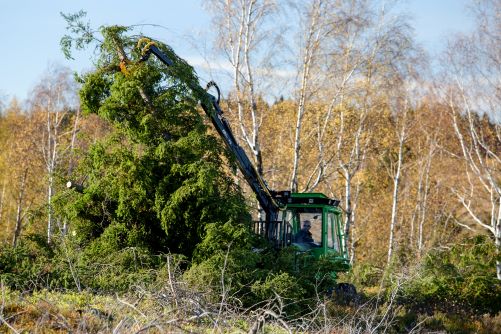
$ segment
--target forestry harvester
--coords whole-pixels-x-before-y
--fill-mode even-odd
[[[210,82],[204,90],[197,81],[191,83],[191,89],[202,94],[200,101],[201,106],[219,134],[235,158],[239,169],[255,195],[265,215],[265,220],[253,224],[254,231],[265,238],[277,248],[295,246],[298,252],[311,254],[316,258],[325,257],[335,262],[337,271],[346,271],[350,268],[345,240],[342,225],[342,212],[339,206],[339,200],[330,198],[321,193],[295,193],[288,191],[273,191],[269,189],[265,181],[256,170],[243,149],[237,142],[220,107],[220,90],[214,82]],[[159,49],[154,42],[149,41],[144,48],[140,61],[147,61],[152,54],[168,67],[175,66],[175,62]],[[297,236],[306,221],[310,223],[310,238],[306,240],[298,240]],[[209,87],[214,87],[217,92],[217,97],[208,93]]]

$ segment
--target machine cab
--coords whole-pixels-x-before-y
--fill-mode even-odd
[[[286,191],[274,193],[275,198],[280,201],[281,207],[277,218],[268,225],[263,221],[254,222],[254,232],[266,238],[278,249],[292,246],[300,253],[312,255],[316,258],[325,256],[340,264],[340,271],[346,271],[349,267],[348,255],[343,233],[342,211],[339,207],[339,201],[328,197],[320,193],[293,193]]]
[[[290,243],[301,251],[306,251],[310,252],[317,257],[324,255],[328,255],[347,259],[347,253],[344,241],[342,225],[342,212],[338,206],[339,201],[330,199],[321,193],[292,193],[285,208],[282,212],[281,217],[282,222],[290,232]]]

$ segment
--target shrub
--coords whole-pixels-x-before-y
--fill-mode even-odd
[[[405,286],[402,300],[421,311],[431,312],[437,310],[447,313],[451,312],[472,315],[479,315],[488,313],[494,315],[501,311],[500,297],[501,293],[501,286],[497,280],[495,270],[496,252],[494,244],[484,236],[478,236],[474,238],[465,240],[463,244],[454,245],[450,250],[435,250],[429,253],[424,260],[418,277],[408,282]]]
[[[50,281],[50,277],[52,273],[52,267],[49,260],[53,255],[49,247],[45,247],[39,238],[28,236],[19,243],[16,248],[6,244],[0,246],[0,278],[4,284],[12,288],[22,290],[30,290],[34,286],[40,285]]]

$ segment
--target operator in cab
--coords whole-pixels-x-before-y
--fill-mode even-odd
[[[297,233],[295,239],[297,243],[313,243],[314,241],[312,234],[310,231],[311,227],[311,221],[309,220],[305,220],[302,225],[302,226],[301,230]]]

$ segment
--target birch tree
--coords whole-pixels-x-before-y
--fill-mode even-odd
[[[213,13],[213,21],[217,31],[217,36],[215,46],[218,52],[222,52],[231,67],[232,93],[229,98],[228,111],[238,123],[238,133],[245,146],[251,153],[258,174],[263,176],[263,169],[262,152],[259,134],[263,116],[263,104],[258,101],[267,93],[263,90],[267,85],[266,78],[268,73],[267,68],[271,60],[276,40],[273,36],[277,33],[267,28],[270,19],[276,10],[275,0],[213,0],[206,3],[206,7]],[[260,220],[263,214],[260,210]]]
[[[428,212],[429,198],[431,187],[432,177],[431,173],[432,165],[439,147],[438,138],[438,131],[441,129],[437,127],[435,129],[425,128],[420,130],[420,135],[425,138],[422,148],[418,148],[418,152],[420,155],[417,162],[417,172],[418,176],[416,195],[416,204],[410,224],[410,244],[417,249],[418,258],[420,258],[423,252],[425,245],[425,234],[424,236],[425,223]]]
[[[416,128],[416,118],[415,114],[418,109],[416,103],[419,99],[420,92],[418,88],[422,83],[419,79],[419,74],[423,68],[420,68],[420,57],[419,53],[416,54],[409,49],[409,56],[405,65],[393,74],[392,84],[387,92],[388,96],[388,105],[394,125],[396,150],[396,156],[394,160],[391,153],[389,158],[388,170],[389,174],[392,179],[392,186],[391,215],[389,223],[389,232],[387,258],[387,266],[391,263],[395,248],[395,234],[398,220],[404,220],[403,214],[399,216],[399,207],[402,185],[403,173],[410,165],[405,163],[406,157],[412,149],[407,147],[409,139],[415,134]],[[426,167],[428,170],[427,176],[429,175],[430,161]],[[423,215],[423,208],[419,213]]]
[[[339,173],[344,181],[344,205],[345,215],[344,234],[350,242],[350,253],[353,262],[356,238],[352,235],[352,229],[355,225],[355,212],[361,184],[357,177],[362,168],[373,138],[374,127],[379,121],[386,99],[385,95],[395,88],[394,78],[405,75],[407,64],[416,58],[408,23],[404,18],[391,12],[384,2],[351,1],[337,5],[330,15],[330,36],[328,44],[330,59],[327,81],[331,86],[326,92],[328,107],[323,115],[323,129],[328,125],[332,127],[329,132],[334,134],[334,140],[320,133],[319,137],[326,143],[333,142],[330,154],[319,154],[319,162],[322,166],[313,185],[334,172]],[[323,149],[319,143],[319,153]]]
[[[299,75],[299,82],[296,97],[297,103],[296,122],[294,131],[293,152],[292,170],[290,186],[292,192],[299,192],[298,183],[299,166],[301,153],[303,120],[306,110],[306,105],[313,94],[315,90],[312,82],[314,74],[313,68],[321,50],[321,42],[327,33],[326,29],[327,25],[322,15],[325,14],[326,6],[328,1],[318,0],[308,1],[303,7],[298,7],[299,16],[307,18],[303,22],[304,27],[300,32],[300,62],[298,71]]]
[[[75,84],[70,75],[68,70],[61,68],[50,68],[41,83],[36,86],[33,93],[33,98],[31,102],[33,112],[45,115],[45,125],[43,128],[43,138],[40,149],[44,162],[47,175],[46,193],[47,205],[47,242],[51,243],[54,226],[53,198],[55,194],[56,178],[56,173],[71,146],[71,140],[73,132],[71,126],[70,117],[76,107]]]
[[[362,42],[366,33],[370,28],[369,19],[371,13],[365,1],[352,1],[348,2],[331,2],[324,14],[327,27],[320,65],[321,68],[327,68],[322,72],[326,73],[321,80],[324,85],[318,97],[327,102],[323,112],[318,113],[315,137],[318,153],[315,167],[309,171],[304,191],[312,191],[330,176],[336,168],[329,168],[336,164],[335,158],[339,161],[339,149],[340,141],[345,133],[345,113],[351,112],[349,100],[355,97],[355,87],[363,68],[365,54],[361,50],[367,46]],[[332,146],[333,125],[337,134],[333,135],[337,137],[336,146]],[[333,122],[338,122],[336,126]]]
[[[389,226],[389,234],[387,258],[387,264],[390,264],[394,252],[395,242],[395,228],[397,223],[399,198],[400,186],[404,161],[404,146],[408,139],[409,135],[408,107],[405,103],[403,107],[395,117],[397,120],[395,129],[398,147],[397,157],[395,161],[390,162],[390,168],[389,172],[392,177],[393,185],[392,201],[391,214]]]
[[[498,252],[501,252],[501,185],[500,181],[501,159],[499,148],[501,144],[501,78],[501,2],[492,0],[475,2],[474,12],[477,20],[477,29],[470,35],[459,37],[451,42],[444,59],[444,66],[449,79],[449,86],[443,91],[442,95],[449,108],[455,133],[461,148],[461,158],[465,166],[465,177],[468,183],[464,186],[456,186],[451,189],[471,219],[467,221],[456,221],[463,227],[470,230],[483,229],[492,235]],[[497,260],[497,278],[501,281],[501,261]]]

